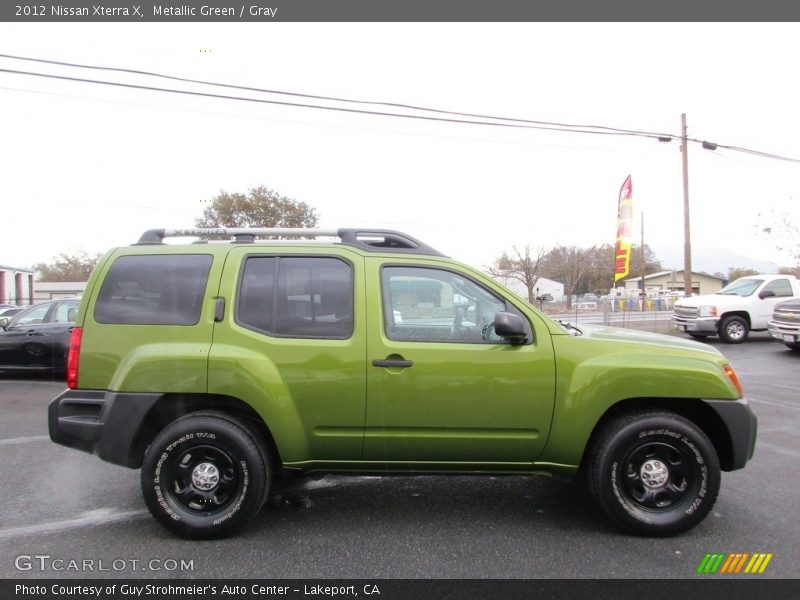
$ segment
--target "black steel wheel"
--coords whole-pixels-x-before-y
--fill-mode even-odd
[[[599,505],[612,520],[626,530],[642,535],[659,536],[674,535],[692,528],[704,519],[714,505],[720,487],[720,469],[718,456],[708,437],[693,423],[674,413],[658,411],[630,414],[610,422],[597,436],[590,452],[590,488]]]
[[[227,417],[199,414],[180,418],[169,425],[156,436],[145,455],[141,475],[142,492],[147,506],[156,519],[170,531],[189,538],[215,538],[230,534],[250,521],[261,508],[268,493],[270,478],[270,468],[262,443],[248,428]]]

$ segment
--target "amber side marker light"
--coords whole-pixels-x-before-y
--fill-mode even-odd
[[[737,390],[740,398],[743,397],[743,389],[736,373],[732,366],[730,364],[726,364],[723,368],[726,375],[733,384]]]

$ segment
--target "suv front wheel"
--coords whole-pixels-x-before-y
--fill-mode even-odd
[[[658,411],[630,414],[610,422],[597,437],[589,458],[589,475],[591,491],[600,506],[611,519],[626,530],[642,535],[655,536],[673,535],[689,530],[703,520],[714,505],[720,486],[720,465],[715,449],[706,435],[690,421],[674,413]]]
[[[235,420],[214,415],[198,414],[179,418],[161,431],[152,442],[145,456],[141,473],[141,486],[145,502],[156,519],[170,531],[189,538],[216,538],[230,534],[251,520],[263,506],[269,491],[270,466],[261,442]]]

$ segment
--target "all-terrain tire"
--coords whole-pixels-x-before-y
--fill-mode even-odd
[[[250,430],[231,417],[205,414],[191,414],[174,421],[160,432],[153,441],[145,454],[141,474],[141,486],[144,499],[150,511],[163,526],[180,536],[196,539],[208,539],[226,536],[244,526],[259,512],[268,494],[271,479],[270,468],[262,442]]]
[[[627,531],[646,536],[671,536],[687,531],[702,521],[713,507],[720,488],[720,464],[715,448],[708,438],[696,425],[679,415],[666,411],[648,411],[629,414],[609,422],[597,435],[590,450],[588,472],[590,489],[596,501],[612,521]]]

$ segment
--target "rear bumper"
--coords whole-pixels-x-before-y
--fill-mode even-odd
[[[52,442],[94,454],[105,461],[134,468],[140,467],[141,455],[136,446],[136,436],[149,411],[162,395],[158,394],[122,394],[100,390],[65,390],[50,403],[48,413],[49,432]]]
[[[741,399],[737,401],[725,400],[704,400],[705,404],[709,406],[720,418],[726,427],[731,443],[731,463],[723,470],[730,471],[740,469],[751,459],[754,453],[757,431],[757,418],[746,399]]]

